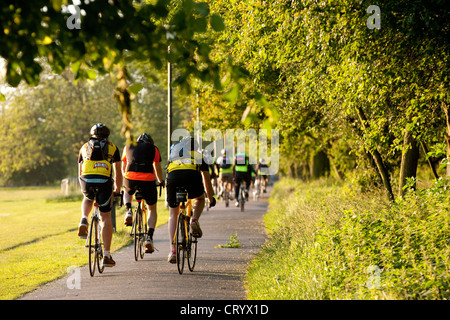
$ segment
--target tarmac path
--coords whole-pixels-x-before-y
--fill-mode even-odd
[[[230,202],[230,207],[226,208],[222,200],[215,207],[204,211],[200,219],[203,236],[198,243],[197,260],[194,272],[190,272],[185,262],[184,274],[179,275],[175,264],[171,264],[167,262],[169,247],[167,224],[156,228],[154,236],[154,244],[157,250],[152,254],[145,254],[144,260],[134,261],[132,245],[121,249],[112,254],[117,266],[111,268],[106,268],[102,275],[97,272],[91,279],[87,266],[80,267],[63,277],[44,285],[20,298],[22,300],[207,300],[242,300],[246,298],[246,290],[244,284],[244,279],[247,267],[253,256],[260,248],[266,238],[263,217],[267,210],[268,192],[258,201],[254,201],[250,193],[250,201],[245,203],[245,213],[234,206],[234,202]],[[219,245],[225,245],[236,232],[242,246],[238,248],[220,248]]]

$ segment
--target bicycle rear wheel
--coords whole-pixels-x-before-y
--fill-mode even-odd
[[[181,212],[178,217],[177,227],[176,234],[176,257],[177,267],[179,274],[183,274],[185,255],[185,248],[186,244],[185,237],[185,233],[184,216]]]
[[[239,201],[240,203],[239,202],[241,212],[244,212],[245,200],[245,194],[242,188],[240,192],[240,197]]]
[[[96,219],[97,223],[97,226],[96,231],[97,229],[96,236],[96,243],[95,248],[96,246],[97,264],[97,268],[99,272],[99,273],[103,273],[104,269],[103,260],[103,250],[102,243],[101,226],[98,219]]]
[[[140,208],[138,207],[135,212],[134,219],[133,219],[134,239],[134,255],[135,261],[138,261],[141,252],[140,235],[142,231],[142,215],[140,211]]]
[[[187,247],[187,257],[189,270],[192,272],[194,271],[195,263],[196,263],[197,249],[197,242],[198,244],[197,238],[192,235],[192,233],[189,233],[189,243]]]
[[[97,236],[96,234],[98,229],[97,224],[98,226],[98,221],[97,219],[93,217],[91,221],[91,223],[89,233],[89,243],[88,247],[89,251],[89,268],[90,276],[93,277],[95,273],[95,269],[98,257],[97,256],[96,242]]]
[[[228,207],[229,205],[229,193],[226,186],[225,185],[224,192],[224,196],[225,206]]]

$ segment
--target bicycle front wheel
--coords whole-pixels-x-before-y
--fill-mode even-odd
[[[98,230],[98,220],[94,218],[91,221],[91,223],[89,231],[89,243],[88,247],[89,251],[89,268],[90,276],[93,277],[95,273],[95,271],[97,256],[96,242],[97,236],[96,234]]]
[[[183,273],[184,266],[185,252],[185,245],[186,247],[185,235],[184,216],[181,212],[178,217],[177,227],[176,234],[176,258],[177,266],[179,274]]]

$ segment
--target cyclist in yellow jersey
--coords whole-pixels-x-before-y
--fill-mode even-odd
[[[79,179],[82,192],[84,196],[81,207],[82,215],[78,230],[78,237],[86,239],[88,231],[88,216],[93,207],[95,199],[99,205],[99,209],[102,223],[102,235],[104,246],[104,252],[103,265],[106,267],[113,267],[115,263],[110,254],[110,249],[113,231],[111,217],[110,215],[113,201],[113,183],[115,193],[119,193],[122,185],[122,177],[120,152],[116,146],[108,140],[110,131],[103,123],[97,123],[91,128],[90,133],[91,137],[88,142],[84,144],[80,150],[78,159],[79,167]],[[98,188],[97,194],[93,191]],[[112,177],[114,172],[114,180]]]
[[[182,187],[187,190],[189,199],[193,199],[193,215],[191,221],[191,229],[193,234],[199,239],[202,235],[202,231],[199,223],[199,219],[205,204],[205,189],[210,203],[210,207],[215,206],[216,202],[210,178],[208,165],[204,160],[201,153],[197,151],[196,143],[194,139],[188,136],[182,139],[179,143],[172,146],[170,160],[167,167],[167,175],[166,184],[167,200],[169,207],[169,218],[168,227],[169,231],[170,251],[168,259],[170,263],[176,263],[176,249],[172,241],[175,232],[179,210],[179,204],[176,200],[176,192],[177,188]],[[196,157],[199,162],[201,158],[201,163],[197,164]]]

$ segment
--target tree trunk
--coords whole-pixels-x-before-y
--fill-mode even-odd
[[[450,122],[449,111],[447,106],[443,101],[442,103],[442,108],[446,117],[446,134],[445,134],[447,145],[447,159],[446,176],[449,177],[450,177],[450,167],[448,164],[448,162],[450,158]]]
[[[417,143],[410,131],[406,130],[404,136],[404,140],[403,147],[407,150],[403,150],[402,155],[400,172],[399,185],[399,189],[398,196],[402,198],[406,191],[404,188],[407,178],[416,178],[417,170],[419,155],[419,148]],[[415,185],[414,183],[413,189],[415,189]]]
[[[330,170],[330,165],[329,160],[327,154],[323,151],[321,150],[314,155],[312,159],[311,166],[311,176],[313,179],[328,175],[328,174]]]
[[[373,158],[378,169],[378,171],[382,179],[383,183],[384,186],[388,194],[388,197],[390,201],[394,201],[394,197],[390,181],[390,176],[388,171],[384,164],[384,163],[380,154],[376,148],[372,153]],[[365,123],[367,122],[367,119],[361,107],[357,107],[358,115],[360,120],[363,127],[365,127]]]
[[[434,164],[431,158],[428,158],[427,160],[429,165],[436,180],[440,179],[439,178],[439,176],[437,172]],[[419,143],[421,144],[423,151],[425,155],[425,157],[427,157],[428,151],[426,144],[423,142]]]

